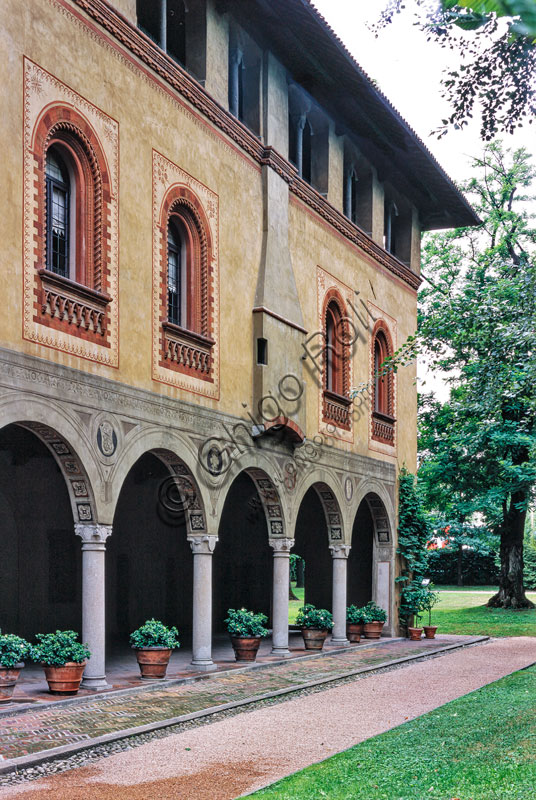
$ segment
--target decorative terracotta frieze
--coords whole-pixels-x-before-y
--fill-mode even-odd
[[[372,437],[386,444],[393,445],[395,437],[395,418],[391,416],[374,411],[372,415]]]
[[[108,295],[94,290],[44,269],[39,269],[38,273],[41,280],[43,294],[41,308],[41,313],[80,329],[104,336],[106,331],[106,311],[111,299]]]
[[[331,422],[337,427],[346,430],[350,430],[351,424],[350,413],[350,409],[352,402],[349,398],[339,395],[326,389],[323,394],[323,417],[325,422]]]

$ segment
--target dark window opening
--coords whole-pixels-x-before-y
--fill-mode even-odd
[[[302,153],[301,176],[306,182],[311,183],[312,179],[312,130],[309,121],[306,119],[303,129],[302,140]]]
[[[358,220],[358,179],[354,169],[352,168],[346,173],[345,182],[344,212],[346,217],[356,224]]]
[[[242,31],[232,28],[229,43],[229,111],[246,125],[255,133],[260,134],[260,87],[261,65],[261,52],[257,45]]]
[[[341,327],[341,316],[336,303],[330,302],[326,311],[326,327],[325,331],[326,349],[325,348],[326,356],[325,360],[326,364],[326,389],[337,394],[342,395],[344,391],[343,382],[343,351],[344,333]]]
[[[262,365],[268,365],[268,351],[267,346],[268,344],[267,339],[258,337],[257,342],[257,364]]]
[[[56,148],[52,147],[47,151],[46,164],[46,223],[47,227],[46,246],[46,266],[48,270],[64,277],[69,277],[70,195],[70,177],[66,166]]]
[[[398,208],[394,202],[386,200],[385,204],[384,219],[384,249],[393,254],[396,254],[397,250],[397,228],[396,221],[398,217]]]
[[[183,324],[182,304],[183,290],[183,251],[181,237],[175,224],[171,221],[168,226],[168,272],[167,276],[168,302],[168,321],[180,326]]]
[[[390,396],[389,387],[390,377],[387,371],[383,372],[383,365],[388,355],[387,341],[382,333],[378,333],[374,345],[374,411],[386,415],[390,415]]]
[[[167,26],[167,53],[184,66],[186,63],[186,9],[183,0],[167,0],[167,13],[166,18]]]
[[[183,66],[202,83],[205,79],[206,67],[206,11],[205,0],[171,0],[137,0],[136,5],[138,27],[172,58]]]

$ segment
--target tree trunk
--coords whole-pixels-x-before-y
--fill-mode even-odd
[[[305,578],[304,573],[305,561],[301,558],[296,559],[296,588],[304,588],[304,580]]]
[[[289,600],[299,600],[299,599],[294,593],[292,588],[292,584],[289,580]]]
[[[526,513],[526,509],[520,510],[514,506],[524,501],[524,494],[517,493],[512,496],[509,511],[504,513],[504,520],[501,532],[500,557],[499,590],[487,603],[487,607],[519,609],[536,607],[526,596],[523,581],[523,538]]]
[[[457,586],[463,586],[463,577],[462,560],[463,552],[462,545],[460,544],[458,545],[457,562]]]

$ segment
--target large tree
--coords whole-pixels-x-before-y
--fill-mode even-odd
[[[437,507],[450,507],[468,517],[478,511],[500,538],[501,565],[499,591],[489,602],[489,606],[530,607],[523,585],[523,536],[527,509],[534,496],[536,481],[536,232],[529,209],[529,192],[536,173],[525,150],[504,153],[499,144],[490,144],[475,164],[477,175],[465,186],[483,222],[476,229],[462,229],[429,236],[424,247],[423,271],[426,281],[421,297],[420,335],[432,369],[446,373],[452,389],[448,403],[428,404],[423,411],[426,434],[421,469],[436,477]]]
[[[434,0],[414,0],[417,10],[417,25],[442,47],[458,51],[460,65],[448,72],[443,82],[444,94],[451,106],[452,112],[436,131],[440,137],[451,127],[458,129],[467,125],[475,113],[481,113],[481,138],[490,141],[499,132],[513,133],[527,118],[530,123],[536,114],[536,3],[531,0]],[[376,26],[377,31],[391,22],[397,14],[408,11],[407,0],[391,0]]]

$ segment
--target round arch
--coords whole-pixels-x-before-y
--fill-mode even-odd
[[[29,399],[25,396],[23,402],[14,397],[1,405],[2,423],[1,429],[12,424],[24,428],[34,434],[48,449],[58,466],[64,478],[71,505],[74,523],[107,522],[103,503],[99,503],[98,497],[102,482],[100,470],[95,461],[88,441],[80,429],[80,425],[54,403],[50,401],[46,402],[36,398]]]
[[[242,457],[235,459],[223,477],[218,483],[214,482],[211,487],[214,498],[213,511],[215,519],[220,520],[229,490],[237,477],[242,473],[246,473],[255,485],[259,496],[259,501],[266,519],[269,534],[269,538],[293,538],[289,534],[290,529],[285,504],[285,494],[280,490],[284,485],[284,478],[279,465],[264,454],[255,451],[255,462],[251,464],[251,457],[249,453],[245,453]]]
[[[228,608],[246,607],[252,611],[264,613],[273,622],[273,545],[275,541],[283,541],[285,545],[286,528],[281,496],[270,473],[258,466],[249,464],[242,469],[235,468],[227,478],[225,495],[219,519],[218,542],[214,554],[214,618],[216,627],[221,627]]]
[[[208,506],[203,483],[196,478],[199,468],[196,451],[189,440],[174,431],[165,431],[160,428],[152,428],[144,430],[127,441],[122,453],[111,475],[112,495],[111,503],[112,515],[115,511],[120,493],[128,474],[141,457],[147,454],[152,454],[165,465],[170,479],[162,483],[157,501],[173,513],[184,509],[188,535],[202,535],[209,532],[209,524],[205,510]]]
[[[345,506],[343,494],[334,475],[328,474],[324,470],[320,472],[307,472],[296,488],[293,506],[293,523],[295,527],[300,507],[306,494],[313,488],[322,507],[326,523],[329,543],[350,544],[347,540],[347,525],[343,515],[343,510]]]
[[[396,630],[395,619],[395,594],[394,589],[395,567],[395,544],[394,540],[395,522],[393,506],[387,490],[380,483],[366,481],[359,489],[354,506],[351,547],[348,562],[348,604],[363,605],[371,599],[386,610],[388,617],[385,631],[393,636]]]

